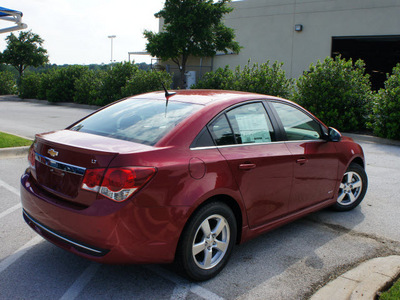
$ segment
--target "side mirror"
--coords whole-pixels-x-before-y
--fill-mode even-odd
[[[342,136],[340,132],[334,128],[330,127],[329,127],[328,131],[328,135],[327,140],[333,142],[339,142],[341,140]]]

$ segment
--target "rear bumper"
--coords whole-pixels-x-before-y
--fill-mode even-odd
[[[39,222],[32,217],[23,209],[23,216],[26,223],[35,231],[40,235],[51,241],[56,244],[63,245],[63,248],[74,248],[76,251],[88,254],[89,255],[97,257],[101,257],[107,254],[110,250],[97,248],[90,245],[86,245],[79,241],[74,240],[70,237],[64,236],[56,232],[44,225]]]
[[[88,208],[75,207],[68,203],[53,198],[44,191],[38,188],[28,172],[21,177],[21,198],[24,218],[28,225],[40,235],[54,244],[68,251],[91,260],[103,263],[119,264],[132,263],[165,263],[173,261],[180,234],[186,221],[183,216],[187,215],[188,207],[136,207],[130,199],[122,203],[117,203],[107,199],[98,199]]]

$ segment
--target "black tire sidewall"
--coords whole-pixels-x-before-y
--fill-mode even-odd
[[[226,204],[218,202],[212,202],[202,207],[192,216],[184,230],[182,236],[177,254],[177,260],[183,269],[186,276],[193,280],[198,281],[207,280],[217,275],[225,266],[228,261],[232,251],[232,249],[236,241],[237,230],[236,219],[231,209]],[[210,216],[216,214],[223,216],[229,224],[230,238],[227,250],[223,258],[217,265],[210,269],[206,270],[202,269],[196,265],[192,256],[192,246],[197,230],[202,222]]]

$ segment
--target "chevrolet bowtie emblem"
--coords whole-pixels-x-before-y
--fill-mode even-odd
[[[58,152],[53,149],[49,149],[47,152],[50,156],[54,157],[58,156]]]

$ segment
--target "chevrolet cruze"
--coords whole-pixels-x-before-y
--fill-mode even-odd
[[[21,195],[24,219],[36,232],[57,246],[93,261],[116,264],[135,263],[168,263],[176,261],[191,280],[206,280],[218,274],[228,262],[233,246],[315,211],[328,207],[341,211],[351,210],[361,202],[367,190],[367,179],[362,148],[351,139],[328,127],[299,105],[284,99],[264,95],[229,91],[201,90],[182,90],[175,93],[154,92],[127,98],[102,108],[63,130],[37,135],[29,153],[29,166],[21,180]]]

